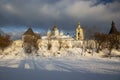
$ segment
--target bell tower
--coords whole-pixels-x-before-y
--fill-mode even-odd
[[[83,40],[84,38],[83,34],[83,30],[80,25],[80,21],[78,24],[78,27],[76,29],[76,40]]]

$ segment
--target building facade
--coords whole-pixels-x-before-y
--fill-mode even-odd
[[[80,25],[80,21],[78,24],[78,28],[77,26],[76,31],[75,39],[78,40],[84,40],[83,30]]]
[[[23,46],[24,50],[26,53],[30,53],[34,51],[37,51],[38,49],[38,44],[37,43],[38,39],[41,39],[41,36],[38,34],[34,33],[32,29],[30,27],[22,36]]]

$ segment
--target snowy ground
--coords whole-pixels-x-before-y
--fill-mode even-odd
[[[24,56],[26,55],[18,56],[5,56],[1,55],[0,58],[0,80],[120,80],[120,58],[110,58],[112,59],[107,58],[103,58],[97,57],[93,55],[94,56],[71,56],[53,57],[49,57],[31,56]]]

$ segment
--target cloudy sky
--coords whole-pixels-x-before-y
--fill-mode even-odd
[[[0,27],[3,31],[8,32],[15,32],[14,34],[20,33],[25,31],[28,27],[32,27],[35,31],[43,33],[44,32],[52,28],[55,23],[61,31],[62,30],[68,32],[74,32],[75,28],[76,28],[79,21],[80,21],[81,25],[83,28],[88,27],[92,29],[92,27],[96,26],[97,28],[98,29],[105,32],[105,31],[107,32],[111,26],[112,19],[116,24],[117,28],[120,29],[120,1],[118,0],[0,0]]]

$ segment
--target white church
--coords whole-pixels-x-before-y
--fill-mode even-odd
[[[42,37],[38,39],[37,42],[39,50],[40,51],[45,51],[49,50],[48,48],[50,47],[50,52],[51,50],[52,52],[50,53],[53,53],[61,50],[62,49],[67,49],[76,47],[80,47],[81,46],[84,39],[83,30],[79,22],[76,28],[75,37],[74,39],[72,36],[71,36],[67,34],[65,35],[62,31],[61,32],[55,24],[52,29],[47,31],[45,36],[40,36]],[[32,31],[33,34],[34,32],[33,33],[32,28],[30,32],[29,30],[30,35],[29,33],[29,35],[34,36],[31,34],[31,31]],[[25,36],[26,36],[26,34],[22,35]]]
[[[57,39],[70,40],[78,40],[76,41],[80,40],[80,41],[84,40],[84,36],[82,27],[81,26],[79,21],[77,28],[76,26],[75,38],[71,38],[73,37],[67,34],[66,36],[63,32],[64,31],[59,31],[58,27],[55,25],[54,25],[52,29],[47,31],[46,36],[46,38],[44,35],[42,39]]]
[[[53,47],[61,46],[58,44],[60,43],[62,48],[71,48],[75,46],[80,46],[77,44],[81,44],[81,43],[84,39],[83,30],[81,26],[80,27],[80,22],[79,22],[76,28],[76,31],[75,38],[74,38],[71,36],[67,34],[66,36],[61,30],[60,32],[58,28],[55,24],[52,29],[47,31],[46,36],[42,36],[42,41],[41,39],[42,43],[41,45],[44,44],[46,44],[46,47],[48,43],[51,43]]]

